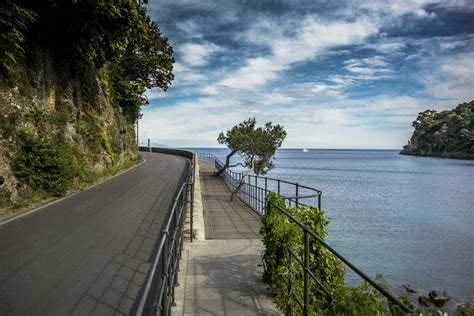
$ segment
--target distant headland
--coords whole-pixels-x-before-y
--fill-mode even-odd
[[[411,138],[399,154],[406,155],[428,156],[474,160],[474,100],[457,105],[456,109],[439,112],[432,110],[427,110],[420,113],[412,125],[415,129]]]

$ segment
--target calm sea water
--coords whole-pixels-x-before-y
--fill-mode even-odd
[[[474,161],[404,156],[398,155],[398,151],[386,150],[308,150],[284,149],[277,152],[275,161],[276,167],[268,176],[279,178],[318,188],[323,191],[323,208],[330,219],[328,242],[369,275],[374,276],[376,272],[381,272],[389,283],[394,286],[409,283],[426,290],[437,289],[443,290],[460,299],[474,301]],[[193,150],[215,154],[223,161],[228,150],[202,148]],[[349,275],[349,282],[355,278]]]

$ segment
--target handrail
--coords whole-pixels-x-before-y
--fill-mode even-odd
[[[153,263],[150,272],[147,277],[135,315],[137,316],[148,315],[171,315],[171,306],[175,304],[175,288],[178,284],[179,261],[181,258],[181,253],[183,246],[185,213],[188,203],[190,203],[191,219],[191,242],[192,240],[192,219],[194,192],[195,155],[190,152],[186,152],[182,150],[164,150],[157,148],[150,148],[154,152],[165,152],[168,154],[191,157],[187,176],[185,180],[179,188],[178,192],[174,200],[165,225],[162,231],[161,237]],[[140,150],[150,151],[148,146]]]
[[[321,244],[334,255],[353,271],[372,286],[393,303],[397,305],[408,313],[412,312],[410,308],[373,280],[333,248],[329,245],[306,225],[303,224],[278,205],[268,200],[267,205],[267,212],[271,212],[273,208],[275,208],[291,220],[292,223],[297,225],[304,231],[305,241],[309,236]],[[304,261],[309,258],[309,246],[308,242],[304,242]],[[308,267],[302,264],[298,257],[296,258],[298,263],[304,267],[304,274],[312,274]],[[308,302],[306,301],[303,305],[308,309]],[[290,248],[287,250],[294,255],[294,251]],[[320,281],[316,280],[319,285],[322,286]],[[305,295],[307,290],[305,285]],[[327,291],[323,286],[323,291]],[[315,278],[313,274],[311,278]]]
[[[303,199],[316,198],[313,203],[319,208],[321,208],[321,203],[322,191],[311,187],[288,181],[275,178],[253,175],[247,175],[242,184],[241,189],[236,192],[235,196],[257,213],[263,216],[265,209],[265,204],[264,197],[271,192],[277,192],[280,194],[292,194],[286,200],[289,206],[293,205],[300,206],[309,206],[312,202],[302,202]],[[242,179],[242,174],[227,168],[221,175],[230,191],[234,191],[237,187]],[[220,169],[224,167],[224,163],[212,154],[197,152],[197,156],[199,160],[215,165],[216,169]]]
[[[297,301],[303,309],[303,314],[307,316],[309,309],[309,278],[311,277],[328,295],[330,304],[333,302],[333,297],[309,269],[309,239],[310,237],[320,243],[353,271],[372,286],[391,302],[397,305],[406,312],[410,313],[411,309],[364,273],[312,231],[309,227],[301,223],[294,217],[279,206],[269,201],[265,203],[265,196],[271,192],[278,192],[281,196],[281,183],[292,184],[295,188],[295,195],[284,197],[290,207],[293,201],[296,206],[309,206],[299,202],[299,199],[317,197],[317,208],[321,210],[321,201],[322,191],[313,188],[282,180],[251,175],[244,179],[244,183],[241,190],[235,194],[240,200],[260,215],[270,212],[274,206],[292,221],[296,225],[303,229],[305,238],[304,243],[304,250],[305,254],[303,259],[297,257],[295,253],[292,249],[288,249],[290,257],[290,266],[293,256],[299,264],[303,266],[304,272],[304,302]],[[221,175],[227,187],[232,191],[235,189],[242,178],[242,174],[226,169]],[[220,169],[224,166],[223,162],[213,155],[206,153],[197,152],[198,159],[215,165],[216,169]],[[269,180],[277,182],[277,190],[271,191],[268,185]],[[311,190],[315,194],[310,194],[300,195],[300,188]],[[289,273],[290,280],[283,280],[288,287],[291,294],[291,273]],[[263,188],[257,185],[263,182],[266,187]],[[254,184],[251,184],[251,179],[253,179]]]

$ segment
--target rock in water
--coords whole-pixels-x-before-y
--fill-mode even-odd
[[[431,301],[429,297],[425,296],[419,296],[418,299],[419,303],[422,305],[427,307],[431,305]]]
[[[440,306],[445,304],[449,299],[449,298],[446,292],[434,291],[430,291],[429,294],[429,296],[431,300],[435,305]]]
[[[406,290],[407,292],[412,293],[417,293],[418,291],[418,289],[414,286],[409,285],[407,284],[408,285],[403,285],[403,286]]]

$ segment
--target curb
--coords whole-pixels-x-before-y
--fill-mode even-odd
[[[205,240],[205,230],[203,210],[202,196],[201,187],[200,172],[199,161],[196,156],[195,173],[194,195],[193,212],[193,238],[197,240]]]

